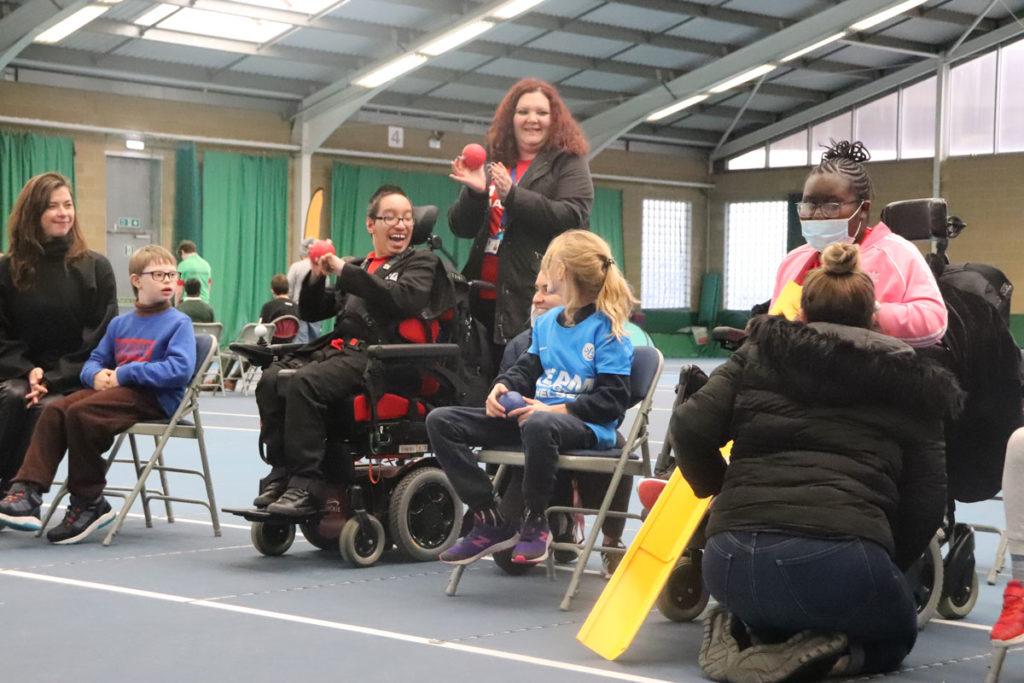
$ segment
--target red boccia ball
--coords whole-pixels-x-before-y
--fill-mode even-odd
[[[323,255],[328,253],[333,254],[337,254],[334,246],[329,240],[317,240],[308,248],[308,255],[312,263],[317,263]]]
[[[470,143],[465,146],[462,152],[462,161],[469,170],[475,170],[481,167],[486,160],[486,151],[482,146],[476,143]]]

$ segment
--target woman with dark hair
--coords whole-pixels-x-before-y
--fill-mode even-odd
[[[0,492],[6,491],[9,481],[21,465],[34,425],[45,402],[81,388],[79,377],[84,362],[103,335],[110,320],[117,314],[116,285],[111,265],[104,256],[88,249],[78,222],[68,180],[57,173],[46,173],[30,178],[19,195],[8,220],[9,252],[0,259]]]
[[[932,346],[941,340],[947,328],[947,310],[932,272],[919,250],[909,241],[895,234],[882,222],[870,226],[869,221],[873,187],[864,165],[871,157],[861,142],[833,141],[818,165],[812,169],[806,180],[801,201],[797,205],[803,235],[807,243],[787,254],[777,272],[770,312],[793,319],[799,311],[800,288],[807,273],[820,265],[820,254],[829,243],[840,242],[860,245],[862,268],[873,279],[877,303],[877,321],[881,332],[900,339],[914,347]]]
[[[860,249],[854,245],[833,242],[821,252],[821,267],[810,271],[802,288],[800,323],[774,316],[758,316],[751,321],[747,342],[689,399],[676,407],[668,425],[680,470],[698,496],[716,495],[708,517],[702,572],[705,584],[720,606],[709,615],[698,660],[706,675],[719,682],[817,680],[825,676],[878,673],[895,669],[914,645],[917,632],[915,601],[902,573],[921,555],[940,524],[947,505],[942,419],[959,413],[965,397],[952,373],[899,340],[874,331],[876,292],[871,277],[859,268]],[[733,439],[728,465],[718,449]]]
[[[530,303],[541,259],[551,240],[565,230],[587,227],[594,193],[587,158],[589,146],[579,126],[553,86],[541,80],[527,78],[515,83],[498,106],[486,139],[491,164],[470,170],[461,157],[453,160],[451,178],[465,186],[449,212],[449,225],[455,236],[475,239],[464,272],[468,279],[492,282],[494,290],[482,290],[473,302],[473,313],[484,325],[499,354],[506,343],[529,326]]]

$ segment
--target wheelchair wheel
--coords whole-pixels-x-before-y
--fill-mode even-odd
[[[347,520],[341,531],[339,541],[339,550],[343,559],[358,567],[366,567],[375,564],[380,558],[383,553],[385,544],[385,532],[383,526],[377,518],[371,515],[366,515],[364,523],[360,523],[359,519],[354,517]]]
[[[909,568],[905,574],[912,592],[918,614],[917,621],[919,629],[923,629],[928,622],[935,616],[941,595],[944,577],[943,562],[938,541],[934,537],[926,549],[924,554]]]
[[[506,573],[512,576],[517,576],[522,575],[539,565],[531,564],[522,564],[512,562],[512,549],[495,552],[492,556],[494,563]]]
[[[413,470],[402,477],[391,496],[388,508],[388,524],[389,536],[403,555],[418,561],[433,561],[457,540],[462,526],[463,506],[444,472],[437,467],[429,466]]]
[[[262,554],[268,556],[278,556],[284,554],[293,544],[295,537],[295,526],[290,523],[254,522],[251,527],[251,540],[255,548]]]
[[[338,552],[339,544],[340,528],[334,525],[334,529],[323,529],[324,520],[304,522],[299,525],[300,530],[304,538],[315,547],[321,550],[334,552]],[[333,530],[334,534],[329,532]]]
[[[669,620],[677,622],[690,622],[697,618],[704,610],[709,600],[709,593],[703,588],[700,559],[684,553],[672,572],[656,603],[659,610]]]
[[[972,571],[969,584],[960,586],[950,595],[943,595],[937,605],[937,611],[942,617],[952,620],[958,620],[967,616],[976,604],[979,593],[979,581],[976,572]]]

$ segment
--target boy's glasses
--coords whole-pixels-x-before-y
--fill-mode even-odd
[[[179,275],[178,271],[145,271],[140,275],[147,275],[156,281],[169,281],[178,279]]]

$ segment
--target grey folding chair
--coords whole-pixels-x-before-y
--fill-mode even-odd
[[[203,377],[202,389],[207,390],[219,391],[223,395],[225,390],[223,381],[224,377],[225,355],[218,350],[216,358],[216,372]],[[210,335],[219,340],[223,335],[223,324],[218,322],[208,323],[193,322],[193,328],[194,332],[197,337],[202,334]]]
[[[547,516],[559,512],[596,516],[590,534],[581,542],[556,542],[551,544],[547,562],[548,576],[554,578],[554,550],[568,550],[577,553],[577,562],[560,606],[563,611],[569,609],[592,551],[625,554],[624,548],[596,544],[598,532],[607,516],[641,520],[640,514],[609,510],[622,476],[629,475],[649,477],[651,473],[648,424],[650,412],[663,364],[663,355],[655,347],[635,347],[631,371],[631,391],[630,408],[638,407],[631,420],[627,417],[629,425],[628,435],[613,449],[574,451],[559,454],[558,470],[605,473],[611,475],[603,501],[598,509],[567,506],[551,506],[546,511]],[[502,466],[496,477],[501,477],[506,466],[524,466],[525,456],[521,450],[503,449],[490,449],[479,452],[479,462]],[[457,565],[452,570],[446,592],[449,596],[455,595],[466,565]]]
[[[141,497],[147,529],[153,526],[149,503],[154,500],[164,501],[168,523],[174,523],[171,501],[204,506],[209,511],[215,537],[220,536],[221,532],[207,455],[203,428],[201,422],[198,402],[203,378],[218,351],[217,338],[205,334],[196,336],[196,368],[182,399],[173,415],[167,420],[139,422],[119,435],[107,458],[107,471],[115,463],[133,464],[136,474],[136,484],[132,487],[106,487],[103,495],[124,498],[124,504],[102,543],[107,547],[119,531],[136,498]],[[164,465],[163,455],[166,445],[171,438],[184,438],[197,440],[201,469],[189,469]],[[167,473],[196,475],[204,481],[207,496],[206,500],[171,496],[168,486]],[[49,506],[38,535],[42,534],[68,490],[65,481]],[[154,449],[147,459],[141,459],[136,437],[141,435],[154,437]],[[132,459],[116,458],[126,437],[131,445]],[[147,489],[146,482],[154,469],[159,473],[160,489]]]

